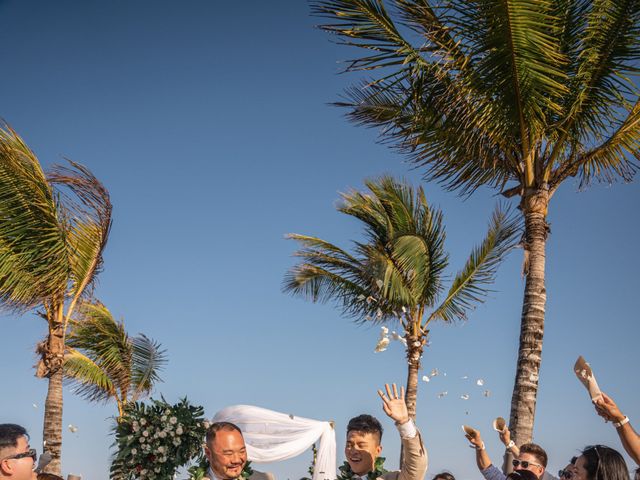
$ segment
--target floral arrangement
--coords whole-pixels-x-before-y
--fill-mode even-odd
[[[172,480],[177,470],[194,460],[199,461],[203,458],[202,446],[208,423],[203,417],[204,411],[202,407],[190,405],[186,397],[174,405],[168,404],[163,397],[161,400],[151,400],[149,404],[138,402],[128,405],[123,416],[119,420],[115,428],[115,445],[117,449],[111,468],[111,478],[125,480]]]
[[[367,480],[375,480],[384,475],[387,471],[384,466],[385,457],[377,457],[374,464],[374,470],[367,473]],[[346,460],[343,465],[339,467],[340,474],[338,475],[337,480],[351,480],[355,477],[360,478],[354,474],[348,462]]]

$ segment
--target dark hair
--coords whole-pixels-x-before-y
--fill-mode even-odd
[[[592,446],[588,446],[581,452],[585,459],[584,469],[586,469],[589,480],[630,480],[629,473],[625,460],[619,452],[609,447],[602,445],[596,445]]]
[[[546,468],[548,461],[548,457],[546,452],[543,448],[536,444],[532,443],[524,444],[520,447],[520,453],[526,453],[535,456],[540,462],[543,467]]]
[[[351,419],[348,424],[347,429],[347,436],[350,432],[355,431],[365,433],[370,433],[377,434],[379,443],[381,440],[383,432],[383,428],[379,421],[374,417],[370,415],[366,414],[362,414],[358,416]]]
[[[37,474],[37,480],[64,480],[63,478],[59,476],[54,474],[41,472]]]
[[[435,475],[432,480],[440,480],[438,479],[447,480],[455,480],[455,478],[451,473],[447,471],[443,471]]]
[[[228,431],[236,431],[242,434],[240,428],[231,422],[226,422],[222,421],[220,422],[215,422],[210,425],[206,432],[206,444],[209,445],[215,438],[217,432],[221,430]]]
[[[19,425],[15,424],[0,424],[0,450],[9,447],[16,447],[19,438],[25,435],[28,439],[28,435],[26,429]]]
[[[521,469],[523,470],[516,470],[507,475],[506,480],[539,480],[536,474],[529,470]]]

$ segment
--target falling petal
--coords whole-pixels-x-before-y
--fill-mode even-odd
[[[33,403],[32,406],[35,410],[36,409],[38,408],[38,405],[35,403]]]
[[[365,300],[366,299],[365,295],[361,294],[357,297],[358,302],[359,300],[360,302]]]
[[[382,280],[378,279],[377,281],[376,279],[376,284],[380,290],[381,289],[382,289],[384,284]]]
[[[68,428],[71,433],[76,433],[78,431],[78,427],[75,426],[69,423]]]
[[[390,341],[388,337],[385,337],[381,339],[380,340],[377,344],[374,351],[377,352],[382,352],[386,350]]]
[[[431,380],[430,379],[427,375],[424,375],[422,378],[423,381],[427,383]]]
[[[405,313],[407,312],[407,310],[405,306],[402,306],[402,312]]]
[[[437,394],[438,399],[439,398],[442,398],[448,395],[448,392],[446,391],[444,391]]]
[[[461,379],[463,380],[467,380],[469,378],[466,374],[465,376],[462,376]]]
[[[436,368],[432,369],[432,370],[430,374],[431,377],[434,377],[439,375],[439,372],[437,368]]]
[[[462,394],[460,398],[464,400],[469,400],[470,396],[469,394]]]
[[[447,375],[446,371],[445,373],[444,371],[442,375],[446,377]]]
[[[384,326],[382,326],[380,336],[382,337],[387,336],[389,331],[388,327]]]
[[[482,379],[478,379],[476,382],[477,385],[479,386],[483,386],[484,384],[484,380]]]
[[[469,411],[465,411],[465,415],[469,415],[470,412]]]
[[[490,390],[485,390],[483,393],[484,397],[489,397],[491,394]]]

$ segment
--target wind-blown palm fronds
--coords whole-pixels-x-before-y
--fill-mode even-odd
[[[38,314],[48,322],[48,337],[37,346],[37,352],[40,356],[36,375],[48,378],[49,386],[45,405],[44,434],[47,449],[54,459],[46,468],[47,472],[59,475],[62,435],[62,368],[68,324],[80,298],[90,295],[93,284],[102,262],[102,253],[106,245],[110,228],[112,207],[107,190],[88,169],[72,161],[67,167],[54,167],[48,176],[43,172],[38,160],[20,137],[7,124],[0,127],[0,308],[20,313],[40,307]]]
[[[65,357],[64,369],[65,377],[72,383],[74,392],[90,401],[105,402],[114,399],[117,404],[119,416],[123,414],[126,405],[150,394],[155,384],[160,381],[159,372],[167,362],[165,351],[160,349],[160,345],[142,334],[132,338],[127,333],[123,322],[116,322],[107,308],[102,304],[95,302],[84,302],[77,311],[76,318],[72,321],[71,330],[67,343],[68,351]]]
[[[544,268],[546,239],[549,229],[546,219],[549,202],[560,184],[574,176],[582,187],[594,182],[630,181],[640,165],[640,130],[637,76],[640,56],[640,0],[533,0],[451,0],[443,3],[424,0],[311,0],[312,12],[327,22],[319,27],[338,37],[347,45],[362,49],[362,56],[348,60],[346,71],[365,71],[373,76],[348,87],[339,105],[348,109],[348,118],[360,125],[379,127],[381,139],[406,155],[424,170],[425,178],[466,195],[487,184],[509,197],[518,195],[525,228],[525,290],[520,348],[510,423],[516,444],[531,442],[537,385],[540,364],[546,297]]]
[[[417,377],[422,350],[429,332],[428,328],[432,320],[451,322],[466,319],[466,311],[484,301],[500,262],[517,241],[518,223],[505,211],[498,207],[492,218],[487,236],[480,245],[474,249],[464,268],[455,277],[448,293],[442,300],[443,283],[448,257],[444,249],[445,231],[441,212],[428,204],[422,187],[417,190],[388,176],[365,182],[370,193],[354,191],[342,195],[338,211],[356,218],[362,223],[366,242],[355,242],[352,254],[324,240],[304,235],[290,234],[288,238],[296,240],[302,247],[294,254],[302,260],[290,269],[285,277],[283,290],[316,302],[334,300],[344,314],[359,322],[385,323],[396,320],[401,324],[407,344],[407,354],[409,361],[407,387],[407,402],[410,414],[415,418],[415,401],[417,393]]]

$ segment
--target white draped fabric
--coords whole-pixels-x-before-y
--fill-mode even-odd
[[[336,444],[334,428],[330,422],[314,420],[278,412],[258,407],[245,405],[237,405],[228,407],[216,413],[212,421],[227,421],[235,424],[242,430],[245,441],[249,460],[261,463],[276,462],[294,457],[309,449],[313,444],[319,440],[313,480],[336,480]]]

